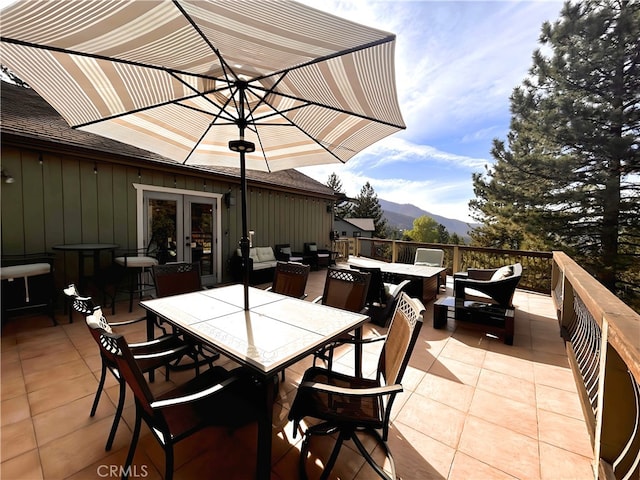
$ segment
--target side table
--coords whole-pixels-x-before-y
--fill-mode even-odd
[[[434,306],[433,329],[439,329],[446,326],[450,311],[453,312],[455,321],[465,322],[466,327],[482,331],[503,338],[506,345],[513,345],[514,329],[514,320],[515,308],[508,308],[488,303],[473,301],[467,301],[453,297],[445,297],[434,302]]]

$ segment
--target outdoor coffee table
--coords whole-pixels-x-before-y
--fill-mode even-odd
[[[139,303],[147,312],[147,336],[152,339],[155,320],[160,317],[183,332],[251,370],[262,386],[263,404],[258,425],[258,444],[257,477],[267,479],[271,478],[271,455],[274,394],[273,385],[281,371],[348,332],[355,330],[356,339],[362,337],[361,327],[368,320],[368,316],[302,300],[255,288],[249,287],[249,311],[244,310],[243,286],[239,284],[145,301]],[[361,374],[362,345],[356,343],[355,353],[357,374]]]
[[[474,301],[467,301],[453,297],[446,297],[434,302],[434,306],[433,329],[439,329],[445,327],[450,313],[452,311],[454,320],[464,322],[464,326],[470,328],[494,335],[504,339],[504,343],[508,345],[513,345],[514,329],[514,317],[515,309],[502,307],[494,304]]]
[[[391,263],[364,257],[349,257],[347,263],[354,266],[380,268],[380,271],[392,274],[402,280],[407,279],[414,281],[419,288],[415,296],[420,295],[423,303],[426,304],[432,300],[436,299],[439,291],[441,274],[446,270],[440,267],[399,263]]]

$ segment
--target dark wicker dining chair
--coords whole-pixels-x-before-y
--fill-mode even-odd
[[[156,297],[160,298],[175,295],[195,292],[203,290],[199,263],[179,262],[173,262],[160,265],[153,265],[152,270],[155,286]],[[209,347],[200,342],[194,341],[190,338],[184,335],[184,341],[190,344],[192,352],[193,363],[178,365],[173,364],[168,367],[175,370],[181,370],[195,368],[198,375],[200,366],[207,364],[212,368],[213,362],[219,358],[220,354]],[[173,334],[181,334],[174,329]]]
[[[406,293],[402,293],[386,336],[361,341],[367,343],[385,340],[379,358],[375,379],[347,375],[316,366],[307,369],[302,379],[289,414],[289,420],[293,420],[293,438],[297,433],[301,420],[308,417],[322,421],[309,426],[305,431],[299,460],[300,478],[307,478],[306,461],[310,448],[311,438],[315,435],[337,435],[337,440],[320,478],[328,478],[335,464],[344,441],[352,440],[360,453],[381,478],[396,480],[394,461],[386,442],[388,437],[391,412],[396,395],[403,390],[401,382],[423,322],[424,307],[419,300],[410,298]],[[382,448],[389,461],[391,475],[387,474],[375,461],[359,437],[364,432],[371,434]]]
[[[152,265],[152,271],[155,285],[156,297],[164,297],[202,290],[202,285],[199,263],[177,262],[160,265]]]
[[[128,478],[141,430],[142,420],[146,423],[153,435],[165,452],[165,480],[171,480],[173,476],[174,460],[174,444],[204,428],[212,425],[235,428],[256,420],[258,415],[257,407],[250,401],[258,396],[251,390],[256,388],[241,367],[229,372],[217,365],[191,380],[166,393],[156,396],[152,393],[143,375],[140,365],[123,336],[100,331],[100,343],[105,352],[113,358],[121,375],[134,393],[136,413],[131,443],[123,470],[123,479]]]
[[[293,297],[303,299],[307,296],[305,292],[310,269],[310,266],[295,262],[277,262],[272,286],[266,289],[274,292]]]
[[[313,300],[314,303],[318,303],[353,312],[367,313],[366,304],[371,278],[371,273],[339,268],[329,267],[327,270],[327,274],[323,291],[323,295]],[[328,368],[332,369],[333,354],[336,344],[333,342],[314,354],[314,364],[316,359],[322,360],[326,363]]]
[[[115,359],[112,353],[104,348],[100,339],[101,332],[113,333],[112,328],[103,315],[100,307],[96,307],[91,315],[85,317],[86,323],[92,336],[100,348],[101,364],[101,375],[92,407],[90,417],[94,416],[105,383],[107,370],[109,370],[119,383],[119,398],[112,426],[105,449],[107,451],[111,449],[124,406],[125,396],[125,381],[117,366]],[[131,344],[129,347],[134,359],[138,364],[138,368],[143,372],[149,372],[165,366],[165,379],[169,380],[169,363],[178,361],[189,352],[189,345],[185,344],[180,338],[174,335],[166,335],[155,340],[147,342]]]
[[[372,323],[386,328],[393,314],[401,292],[405,290],[411,282],[410,280],[404,280],[397,284],[385,282],[383,273],[379,267],[363,267],[352,265],[349,267],[359,271],[371,273],[371,281],[367,297],[366,306]]]

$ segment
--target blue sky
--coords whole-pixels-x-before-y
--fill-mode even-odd
[[[360,23],[396,34],[396,80],[399,102],[408,128],[373,145],[343,165],[331,165],[305,168],[299,170],[324,184],[333,171],[341,180],[347,195],[355,197],[368,180],[380,198],[398,203],[410,203],[435,214],[470,222],[468,203],[473,197],[472,172],[484,172],[484,166],[493,162],[490,153],[493,138],[506,139],[510,123],[509,97],[515,87],[521,84],[532,64],[532,54],[539,46],[538,39],[544,20],[554,21],[559,18],[562,1],[464,1],[322,0],[301,0],[306,4]]]
[[[396,34],[396,79],[399,101],[407,129],[378,142],[342,165],[335,164],[299,169],[304,173],[324,184],[331,173],[337,173],[348,196],[356,197],[367,180],[380,198],[398,203],[410,203],[435,214],[470,222],[468,203],[473,197],[472,172],[484,172],[485,166],[492,163],[490,151],[494,137],[505,140],[509,129],[509,97],[515,87],[521,84],[532,64],[531,55],[539,46],[538,39],[544,20],[554,21],[559,18],[562,2],[549,0],[441,1],[427,0],[298,0],[311,6],[351,20]],[[13,0],[0,0],[1,9]]]

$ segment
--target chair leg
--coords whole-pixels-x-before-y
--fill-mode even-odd
[[[107,366],[103,359],[102,360],[101,371],[101,375],[96,393],[90,414],[90,417],[93,417],[95,414],[104,385],[105,382]]]
[[[130,284],[129,301],[129,310],[130,314],[132,312],[133,300],[134,292],[136,288],[136,286],[139,282],[137,273],[136,273],[132,275],[131,276]]]
[[[173,446],[170,442],[164,445],[165,455],[165,475],[164,480],[172,480],[173,476],[174,463]]]
[[[299,475],[301,480],[307,480],[306,465],[305,465],[309,449],[311,437],[314,435],[331,435],[336,432],[336,427],[330,424],[325,422],[307,428],[303,435],[304,435],[299,458]],[[326,479],[330,473],[335,463],[343,442],[349,436],[343,437],[343,433],[339,431],[337,441],[331,454],[329,461],[325,467],[321,478]],[[299,425],[299,419],[294,419],[294,426],[293,437],[294,439]]]
[[[379,444],[384,450],[385,455],[389,460],[391,471],[391,476],[386,473],[373,459],[360,440],[354,432],[351,436],[351,438],[363,457],[376,472],[380,477],[386,480],[395,480],[396,478],[395,466],[393,458],[387,444],[374,431],[374,436],[376,436]]]
[[[141,428],[141,424],[142,416],[141,408],[136,400],[136,416],[134,429],[130,447],[129,450],[122,473],[122,480],[126,480],[128,478],[137,444]]]
[[[326,480],[334,467],[337,460],[338,455],[340,451],[345,438],[348,438],[348,434],[345,434],[341,431],[338,436],[336,443],[333,450],[320,478],[320,480]]]
[[[106,452],[107,451],[111,450],[115,436],[122,414],[125,401],[126,389],[126,383],[122,376],[119,380],[119,396],[118,403],[111,429],[105,448]]]

